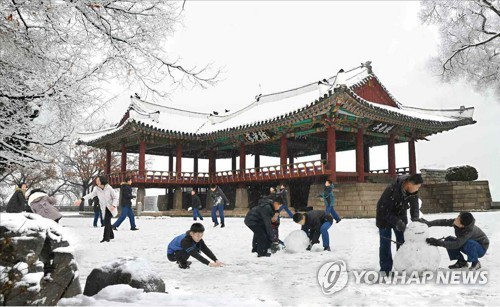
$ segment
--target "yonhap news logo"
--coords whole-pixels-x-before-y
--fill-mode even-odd
[[[350,277],[355,285],[368,285],[381,284],[397,286],[414,284],[419,285],[423,285],[430,283],[445,285],[466,285],[470,284],[483,285],[488,282],[488,271],[480,270],[449,270],[427,271],[401,271],[403,272],[394,271],[389,274],[373,270],[353,270],[348,273],[346,263],[342,260],[336,260],[325,263],[321,266],[317,273],[317,280],[324,295],[332,295],[340,291],[346,287]]]
[[[346,286],[348,281],[348,277],[347,266],[345,262],[341,260],[336,261],[328,262],[322,265],[318,271],[317,275],[317,279],[320,286],[324,294],[331,295],[342,290]]]

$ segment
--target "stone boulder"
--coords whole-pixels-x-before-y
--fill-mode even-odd
[[[93,269],[89,276],[87,278],[83,294],[87,296],[92,296],[98,293],[104,288],[111,285],[122,284],[127,284],[134,288],[142,289],[146,292],[165,292],[165,283],[146,259],[134,257],[120,257],[98,268]]]
[[[0,305],[56,305],[61,298],[66,298],[81,294],[78,269],[74,256],[74,250],[63,237],[62,227],[53,221],[36,214],[23,212],[24,213],[2,213],[0,229]]]

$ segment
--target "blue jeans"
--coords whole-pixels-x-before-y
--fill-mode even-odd
[[[132,208],[129,206],[123,206],[122,209],[121,214],[117,221],[111,226],[115,227],[119,227],[124,220],[128,215],[130,223],[132,229],[136,228],[135,219]]]
[[[199,209],[195,208],[193,208],[193,220],[195,220],[196,221],[199,216],[200,220],[203,220],[203,218],[200,212],[199,213]]]
[[[391,242],[392,236],[392,231],[394,231],[396,239],[397,245],[397,250],[404,242],[404,232],[398,231],[394,228],[379,228],[380,245],[379,250],[379,262],[381,270],[382,271],[388,272],[392,270],[393,263],[391,247],[392,241]]]
[[[102,217],[102,213],[100,209],[99,211],[95,211],[94,213],[94,217],[93,226],[96,227],[97,227],[97,222],[99,218],[100,220],[101,226],[103,226],[104,225]]]
[[[219,224],[217,218],[216,212],[219,211],[219,215],[221,220],[221,224],[224,224],[224,204],[221,204],[213,206],[211,210],[212,220],[215,224]]]
[[[467,240],[463,246],[457,249],[447,249],[450,260],[454,260],[465,261],[464,257],[463,257],[462,253],[466,254],[468,259],[467,261],[473,263],[478,261],[478,259],[484,256],[485,252],[484,248],[475,240]],[[446,238],[445,237],[445,241],[455,241],[457,238],[450,236]]]
[[[291,211],[288,207],[288,206],[283,204],[283,205],[280,206],[278,210],[278,214],[279,213],[283,210],[285,210],[291,219],[292,217],[293,219],[293,215]]]
[[[331,214],[336,221],[339,221],[340,219],[339,215],[338,215],[334,209],[334,207],[332,204],[331,206],[327,205],[327,204],[326,200],[325,203],[326,209],[325,211],[328,215],[328,213]]]
[[[324,222],[320,228],[321,236],[322,234],[323,247],[329,247],[330,245],[328,229],[332,226],[332,223],[328,222]]]

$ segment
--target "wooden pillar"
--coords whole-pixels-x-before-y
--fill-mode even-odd
[[[416,140],[412,139],[408,142],[409,148],[409,170],[410,174],[416,174],[417,170],[416,163],[415,141]]]
[[[141,140],[139,146],[139,175],[142,181],[143,179],[144,181],[145,171],[145,160],[146,146],[146,142],[145,140]]]
[[[245,144],[243,143],[241,144],[240,145],[240,166],[239,164],[240,171],[243,175],[244,174],[246,167],[246,159]]]
[[[215,155],[215,151],[214,150],[210,150],[208,153],[209,161],[209,173],[211,177],[215,175],[216,169]]]
[[[195,175],[196,177],[198,173],[199,163],[198,158],[198,154],[196,153],[195,153],[193,161],[194,165],[193,163],[193,171]]]
[[[280,162],[282,174],[283,173],[287,172],[286,171],[287,158],[288,154],[287,141],[286,134],[285,134],[281,136],[280,145]]]
[[[232,155],[231,160],[232,158],[231,162],[232,160],[232,166],[231,170],[233,171],[233,174],[236,170],[236,158],[237,156],[236,151],[232,151]]]
[[[360,182],[364,182],[364,154],[363,133],[363,129],[359,128],[357,133],[356,136],[356,163],[357,181]]]
[[[392,178],[396,178],[396,168],[395,149],[395,136],[391,135],[388,141],[388,172],[390,177]]]
[[[182,167],[182,144],[180,143],[178,143],[176,147],[176,168],[177,178],[181,177]]]
[[[294,168],[293,164],[294,162],[294,158],[292,154],[290,152],[289,159],[290,169],[293,169]]]
[[[105,175],[109,175],[111,172],[111,151],[108,146],[106,149],[106,160],[105,171]]]
[[[174,172],[173,167],[173,154],[169,154],[168,168],[169,166],[168,170],[170,174],[168,175],[172,176],[173,170]]]
[[[327,154],[325,158],[322,157],[322,160],[327,158],[327,169],[331,171],[331,175],[328,176],[328,179],[334,181],[332,182],[336,182],[336,131],[334,126],[329,126],[331,127],[327,127]]]
[[[254,159],[255,157],[254,166],[256,168],[260,168],[260,154],[258,153],[256,153]]]
[[[125,175],[127,163],[127,151],[126,146],[127,145],[123,144],[121,146],[121,170],[122,176],[126,176]]]
[[[364,172],[369,173],[370,171],[370,147],[368,144],[364,144],[363,150],[364,168]]]

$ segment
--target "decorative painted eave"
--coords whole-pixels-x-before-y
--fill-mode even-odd
[[[130,106],[117,127],[91,132],[80,132],[79,144],[96,145],[116,141],[124,130],[131,128],[138,133],[155,135],[167,139],[193,141],[211,141],[223,137],[236,137],[248,132],[271,129],[280,126],[290,125],[295,122],[320,116],[330,117],[334,113],[342,113],[341,107],[356,116],[368,119],[426,131],[428,135],[475,123],[472,117],[474,108],[463,108],[459,110],[434,110],[406,107],[399,103],[383,85],[371,69],[371,64],[368,62],[346,72],[341,71],[334,77],[300,87],[292,90],[266,95],[257,96],[256,101],[228,115],[218,116],[209,113],[195,112],[160,105],[133,98]],[[362,90],[366,94],[372,86],[371,82],[375,82],[376,90],[384,93],[384,101],[378,102],[368,101],[356,93]],[[289,111],[270,118],[265,118],[270,112],[262,112],[261,109],[272,108],[279,106],[287,106]],[[303,93],[311,93],[315,89],[320,91],[322,97],[314,100],[302,99]],[[249,118],[262,117],[242,124],[232,124],[245,120],[248,114],[253,114]],[[184,127],[186,131],[176,130],[168,127]],[[300,98],[288,104],[289,98]],[[300,106],[292,109],[289,107]]]

